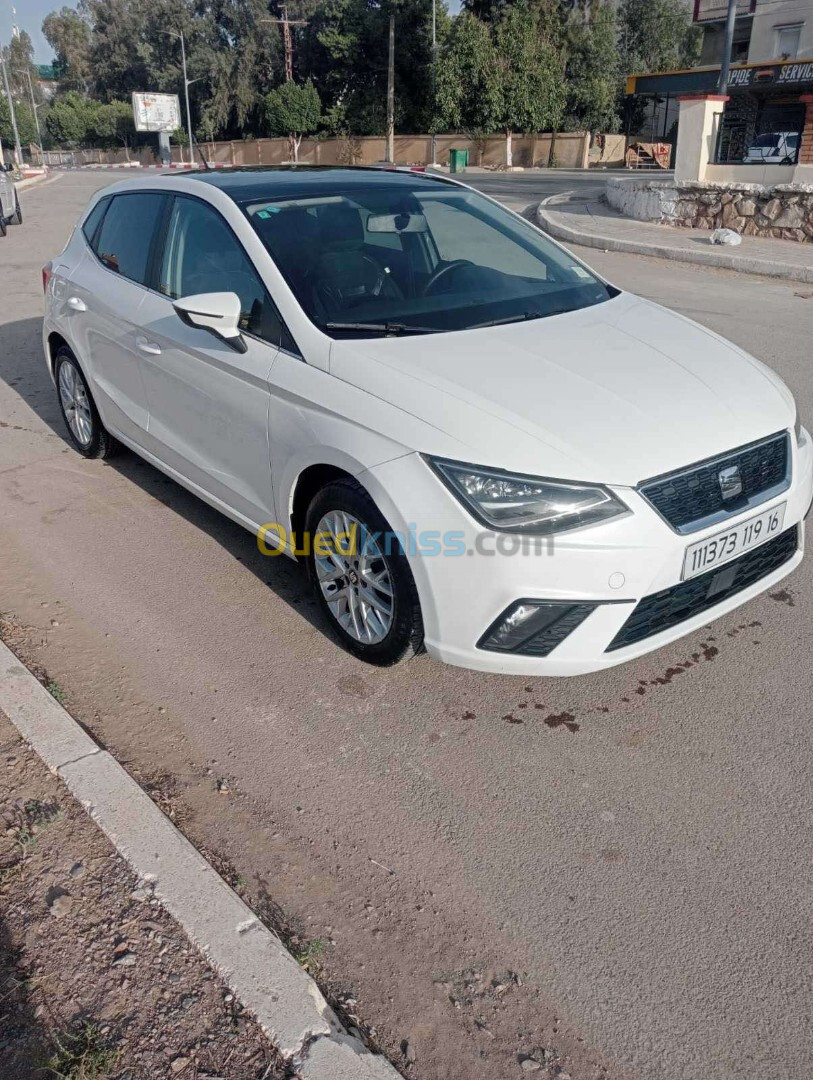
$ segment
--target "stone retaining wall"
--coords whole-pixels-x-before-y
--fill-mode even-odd
[[[813,185],[789,184],[770,187],[748,183],[675,182],[617,178],[611,178],[607,184],[606,197],[609,204],[627,216],[669,225],[711,230],[722,227],[730,228],[745,235],[787,239],[803,242],[813,242]]]

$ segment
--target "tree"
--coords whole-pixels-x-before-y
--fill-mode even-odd
[[[386,125],[386,95],[389,15],[392,0],[300,0],[298,13],[309,20],[294,51],[295,74],[299,79],[312,78],[326,111],[338,128],[359,135],[384,133]],[[431,28],[432,0],[395,0],[395,89],[396,129],[403,131],[422,131],[431,123],[435,112],[431,92]],[[440,50],[451,21],[441,1],[437,6],[437,37]]]
[[[633,74],[689,67],[699,58],[701,32],[691,21],[689,9],[683,0],[621,0],[618,11],[619,46],[622,74]]]
[[[482,142],[484,136],[496,130],[501,121],[503,101],[502,82],[492,37],[486,23],[464,11],[454,21],[438,60],[436,92],[436,109],[431,130],[461,130],[474,140]]]
[[[267,94],[265,100],[265,107],[268,126],[272,134],[277,135],[287,134],[289,139],[290,154],[293,161],[298,161],[298,153],[303,135],[317,131],[321,120],[321,104],[319,96],[310,78],[303,86],[293,82],[285,82]]]
[[[135,129],[131,102],[122,101],[114,101],[109,103],[98,105],[91,115],[91,133],[104,146],[117,145],[124,145],[126,160],[130,160],[129,149],[135,136]]]
[[[567,22],[565,37],[567,85],[568,91],[565,125],[574,130],[613,132],[619,125],[618,104],[618,90],[620,78],[615,11],[609,3],[600,0],[593,3],[587,18],[575,13]]]
[[[505,13],[495,28],[494,36],[502,87],[501,126],[506,134],[506,166],[512,166],[512,133],[517,130],[525,133],[559,129],[564,112],[566,93],[562,58],[557,42],[553,37],[549,5],[534,7],[526,0],[517,0]]]
[[[33,44],[27,32],[21,30],[18,35],[13,36],[8,46],[3,47],[2,53],[5,64],[12,96],[15,102],[19,101],[30,102],[31,90],[34,90],[35,100],[42,101],[42,96],[37,82],[38,72],[33,62]],[[29,86],[29,75],[32,81]]]
[[[69,7],[64,7],[59,11],[53,12],[46,16],[42,26],[43,34],[56,55],[56,65],[58,69],[60,89],[64,91],[74,90],[86,91],[90,80],[90,58],[91,33],[89,23],[79,12]]]
[[[98,105],[74,91],[70,91],[61,98],[55,101],[49,110],[45,121],[48,132],[57,144],[69,146],[82,146],[92,138]]]

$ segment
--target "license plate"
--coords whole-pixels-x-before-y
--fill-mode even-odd
[[[682,579],[685,580],[726,563],[737,557],[744,552],[770,539],[781,531],[786,507],[786,502],[714,536],[689,546],[686,550],[683,565]]]

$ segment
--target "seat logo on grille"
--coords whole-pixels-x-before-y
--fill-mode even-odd
[[[718,482],[723,500],[727,501],[735,498],[741,495],[743,491],[743,484],[739,466],[735,464],[720,470],[717,475]]]

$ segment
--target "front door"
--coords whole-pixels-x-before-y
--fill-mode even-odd
[[[280,319],[254,267],[231,229],[216,209],[195,197],[176,195],[169,216],[163,253],[158,260],[157,289],[146,296],[139,313],[144,340],[141,357],[148,402],[148,446],[152,453],[252,526],[262,523],[274,516],[268,433],[270,398],[268,377],[279,350]],[[208,331],[185,325],[174,311],[172,300],[183,296],[222,291],[235,292],[241,299],[241,327],[247,348],[242,354]]]

